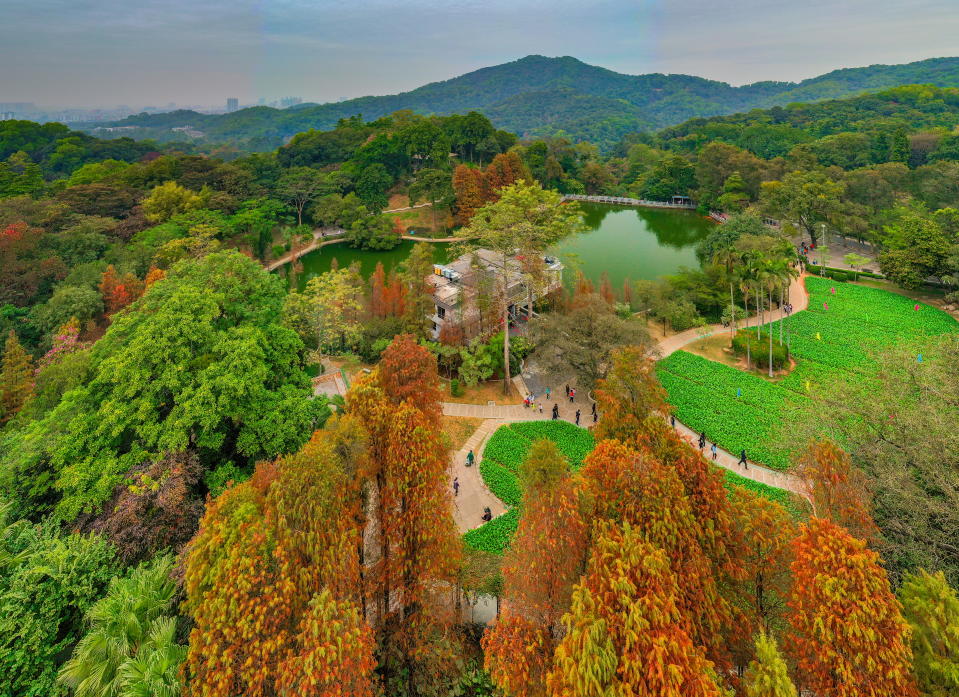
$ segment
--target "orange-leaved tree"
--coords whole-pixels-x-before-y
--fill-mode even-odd
[[[648,359],[646,347],[634,346],[614,350],[610,357],[611,364],[606,376],[598,382],[595,395],[601,418],[595,430],[597,439],[615,438],[624,441],[631,441],[650,429],[659,430],[663,417],[669,410],[666,400],[666,394],[656,376],[654,363]]]
[[[730,492],[731,508],[735,533],[731,555],[736,567],[736,573],[731,583],[727,586],[736,619],[732,624],[730,638],[734,660],[739,667],[745,667],[755,656],[755,637],[760,634],[772,636],[779,634],[785,626],[785,605],[791,582],[792,543],[797,531],[791,516],[781,505],[742,487],[734,486]]]
[[[373,318],[382,318],[388,316],[389,310],[387,301],[386,278],[385,270],[382,262],[378,262],[370,279],[370,313]]]
[[[689,624],[689,631],[694,643],[705,648],[707,654],[716,664],[725,665],[729,660],[723,644],[723,628],[729,626],[731,615],[729,603],[720,593],[719,584],[724,575],[716,566],[702,544],[709,537],[702,528],[712,525],[711,521],[698,519],[675,468],[664,464],[649,453],[642,453],[613,440],[601,441],[585,461],[581,472],[594,507],[594,517],[626,522],[638,528],[650,543],[666,552],[672,569],[680,582],[678,604]]]
[[[914,697],[918,694],[911,666],[910,632],[876,552],[833,522],[822,518],[813,518],[802,526],[794,543],[793,586],[789,601],[789,632],[786,646],[797,666],[797,673],[804,687],[819,697]]]
[[[566,464],[553,443],[547,441],[537,443],[523,464],[524,496],[522,517],[503,566],[503,609],[496,623],[489,628],[483,639],[487,669],[495,684],[514,697],[538,697],[545,694],[547,674],[551,667],[557,639],[561,633],[561,618],[569,608],[573,586],[582,572],[586,551],[588,528],[581,509],[577,481],[562,470]]]
[[[487,203],[490,197],[489,185],[483,172],[479,169],[458,164],[454,171],[452,179],[452,184],[455,195],[455,220],[458,225],[468,225],[477,210]]]
[[[185,551],[185,608],[194,621],[185,668],[185,695],[201,697],[264,697],[277,694],[280,684],[299,685],[312,679],[316,694],[372,695],[372,637],[367,624],[356,621],[360,591],[355,538],[360,534],[349,511],[352,483],[328,433],[320,430],[300,452],[275,462],[260,462],[251,480],[230,488],[209,503],[198,532]],[[357,669],[352,692],[333,692],[341,653],[350,654]],[[336,612],[345,629],[334,636],[313,627],[316,612]]]
[[[583,697],[595,695],[641,695],[651,697],[718,697],[724,693],[718,686],[716,672],[687,632],[688,616],[682,610],[681,591],[666,552],[649,543],[643,531],[631,525],[604,524],[600,526],[600,535],[592,550],[586,573],[574,591],[571,609],[564,621],[567,631],[555,652],[555,665],[548,678],[550,694],[560,697]]]
[[[383,389],[390,400],[396,405],[408,400],[437,426],[441,415],[439,381],[436,356],[418,343],[412,335],[404,334],[397,336],[382,354],[378,372]]]
[[[812,442],[799,463],[798,474],[807,483],[813,498],[814,509],[817,516],[828,519],[843,527],[855,536],[870,542],[878,535],[878,529],[871,515],[871,498],[865,474],[853,465],[848,454],[830,440]]]

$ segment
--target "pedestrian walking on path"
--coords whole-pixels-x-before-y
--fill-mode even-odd
[[[593,423],[596,424],[598,420],[598,416],[596,412],[594,410],[593,415]]]
[[[742,465],[747,471],[748,469],[747,458],[745,449],[742,449],[740,457],[738,464]]]
[[[575,425],[579,426],[580,422],[580,419],[581,413],[579,409],[578,408],[575,414]]]
[[[676,427],[676,420],[674,415],[670,415],[670,422],[671,426],[675,431]]]
[[[458,496],[459,486],[458,478],[454,476],[453,484],[452,484],[454,492],[454,496]]]
[[[570,388],[568,384],[566,384],[565,389],[566,396],[568,397],[570,393]]]
[[[701,452],[704,448],[706,443],[706,436],[705,432],[702,432],[699,437],[698,445]]]
[[[470,449],[466,457],[466,466],[469,467],[474,464],[475,457],[472,449]]]
[[[552,410],[552,420],[557,420],[559,415],[559,413],[558,404],[554,404]]]
[[[596,404],[594,401],[592,404],[592,415],[595,417],[597,413]]]
[[[544,405],[541,401],[539,404],[539,413],[542,414],[543,414]]]
[[[717,455],[718,455],[716,443],[712,443],[711,448],[712,460],[715,461],[717,460]]]
[[[547,401],[550,400],[551,391],[550,387],[546,387],[545,389],[545,393]]]
[[[572,388],[569,393],[569,398],[571,404],[575,401],[575,388]]]

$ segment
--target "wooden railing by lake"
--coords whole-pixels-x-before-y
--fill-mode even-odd
[[[697,204],[691,203],[676,203],[661,201],[655,201],[626,197],[622,197],[599,195],[579,195],[567,194],[563,196],[563,200],[579,201],[597,203],[656,208],[695,210]]]

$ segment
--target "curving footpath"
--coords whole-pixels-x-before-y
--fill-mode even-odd
[[[502,425],[516,421],[549,419],[553,403],[560,406],[560,418],[574,422],[576,408],[582,409],[582,425],[589,425],[591,399],[572,404],[554,394],[554,400],[544,402],[544,414],[519,405],[477,405],[445,402],[441,405],[445,416],[483,418],[484,422],[451,458],[449,477],[458,479],[459,493],[454,498],[454,515],[458,527],[462,533],[481,525],[484,508],[488,507],[495,518],[506,511],[504,504],[487,488],[479,471],[483,448],[490,435]],[[807,488],[800,478],[748,461],[746,467],[740,466],[738,456],[718,447],[716,464],[745,478],[767,485],[786,490],[810,500],[810,496]],[[728,331],[720,323],[685,331],[660,340],[652,353],[664,357],[699,339]],[[805,288],[803,275],[791,282],[787,298],[793,302],[793,313],[808,308],[808,295]],[[676,426],[678,433],[695,448],[698,443],[698,433],[677,421]],[[528,392],[520,375],[512,379],[522,395]],[[474,467],[465,467],[466,456],[471,449],[476,457]],[[781,318],[781,313],[770,313],[769,322]],[[759,319],[754,316],[746,320],[745,326]]]

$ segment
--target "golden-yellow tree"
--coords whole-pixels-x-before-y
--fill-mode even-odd
[[[641,529],[628,525],[607,524],[600,527],[600,534],[592,550],[585,575],[574,591],[571,610],[564,620],[566,633],[556,650],[555,665],[548,678],[550,694],[559,697],[590,697],[602,695],[634,695],[638,697],[719,697],[723,694],[718,685],[715,670],[688,633],[688,616],[682,609],[682,593],[665,551],[650,544]]]
[[[547,674],[551,668],[557,640],[561,633],[561,617],[568,611],[573,587],[582,572],[588,538],[588,527],[581,508],[577,481],[564,471],[568,466],[554,445],[548,441],[535,444],[521,469],[525,485],[522,517],[503,566],[503,609],[497,621],[484,636],[483,643],[487,668],[495,684],[514,697],[538,697],[545,694]]]
[[[833,522],[822,518],[813,518],[802,526],[794,543],[793,586],[789,601],[789,631],[787,645],[804,687],[819,697],[916,697],[917,691],[911,663],[910,632],[876,552]]]

